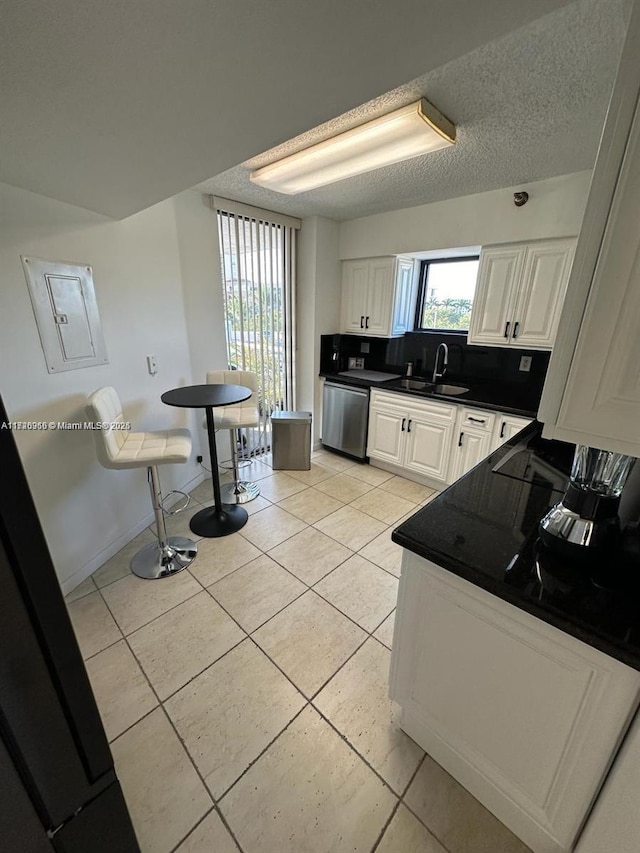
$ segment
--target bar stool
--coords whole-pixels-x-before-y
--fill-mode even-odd
[[[237,431],[245,427],[255,427],[259,426],[258,391],[257,375],[249,371],[239,370],[217,370],[208,372],[206,378],[208,384],[231,384],[244,386],[252,390],[251,397],[241,403],[214,409],[214,420],[216,429],[231,429],[231,443],[233,474],[233,482],[221,486],[222,502],[232,504],[242,504],[255,499],[260,493],[260,489],[256,483],[239,479],[237,451]]]
[[[130,563],[132,572],[139,577],[147,579],[156,579],[173,575],[188,566],[196,556],[197,546],[192,540],[184,537],[167,537],[162,502],[162,495],[157,466],[163,464],[187,462],[191,452],[191,437],[188,429],[148,432],[134,432],[122,429],[94,429],[98,461],[107,469],[121,469],[146,467],[156,525],[157,542],[148,544],[135,554]],[[116,425],[124,422],[121,402],[114,387],[103,387],[94,392],[88,399],[86,410],[89,418],[95,423]]]

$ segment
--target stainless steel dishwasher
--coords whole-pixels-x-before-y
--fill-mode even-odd
[[[322,445],[360,459],[364,459],[366,455],[369,397],[369,389],[325,382],[323,393],[322,428]]]

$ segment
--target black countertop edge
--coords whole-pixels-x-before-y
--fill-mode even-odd
[[[470,386],[469,392],[463,395],[450,396],[442,394],[436,394],[427,390],[415,390],[403,388],[397,384],[399,380],[372,381],[328,373],[320,373],[319,377],[341,384],[358,387],[373,388],[399,394],[425,399],[431,399],[505,413],[526,418],[536,418],[537,411],[526,406],[518,405],[518,401],[510,400],[489,388],[480,386]],[[461,381],[453,384],[465,384]]]
[[[404,536],[399,527],[391,533],[393,542],[420,556],[504,601],[596,649],[640,672],[640,654],[627,646],[624,642],[590,630],[564,617],[562,613],[549,606],[536,606],[532,600],[518,595],[518,591],[459,562],[444,553],[440,553],[410,537]]]
[[[564,601],[551,597],[546,599],[524,581],[533,577],[532,543],[538,540],[537,533],[539,518],[532,517],[525,539],[514,548],[512,564],[521,565],[524,569],[497,569],[497,562],[505,567],[510,554],[501,553],[502,561],[476,559],[472,536],[468,563],[456,556],[445,536],[436,541],[449,516],[453,519],[449,534],[463,533],[470,517],[479,525],[483,535],[491,536],[491,518],[487,491],[482,492],[482,505],[469,515],[468,508],[460,510],[465,497],[473,493],[483,478],[492,477],[490,489],[494,495],[509,480],[496,474],[508,455],[535,442],[551,447],[561,447],[572,452],[573,446],[541,439],[541,424],[535,421],[444,491],[392,532],[392,541],[483,590],[640,672],[640,607],[632,603],[640,600],[640,577],[636,563],[632,567],[633,583],[629,588],[615,591],[615,604],[605,603],[605,610],[582,613],[575,611],[573,597]],[[607,568],[616,564],[619,555],[614,551],[604,556]],[[583,571],[583,564],[556,557],[561,564],[568,564]],[[550,504],[560,499],[563,492],[550,492]],[[604,611],[614,632],[601,622]],[[584,581],[589,584],[589,573],[585,572]],[[632,604],[631,615],[626,609]]]

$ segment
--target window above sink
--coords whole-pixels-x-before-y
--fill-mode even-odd
[[[415,330],[468,332],[469,327],[479,264],[479,255],[462,257],[429,259],[421,262],[416,309]]]

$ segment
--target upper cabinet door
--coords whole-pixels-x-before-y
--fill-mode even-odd
[[[640,457],[640,264],[638,257],[640,246],[640,116],[638,108],[640,93],[640,2],[632,5],[624,47],[603,130],[560,323],[560,331],[547,374],[538,414],[544,425],[543,436]]]
[[[367,303],[369,264],[367,260],[360,260],[356,261],[344,261],[343,266],[342,317],[342,332],[359,334],[364,331],[365,321],[367,310]]]
[[[416,264],[412,259],[404,258],[398,258],[396,263],[394,304],[390,336],[400,336],[414,329],[414,319],[416,307],[415,303],[416,297]]]
[[[640,143],[640,114],[636,114],[594,276],[589,297],[558,418],[558,437],[640,457]]]
[[[511,330],[511,345],[526,348],[552,348],[568,281],[576,241],[572,239],[546,241],[530,245],[526,250],[521,282],[512,319],[513,323]]]
[[[512,316],[515,299],[515,290],[520,280],[526,247],[522,245],[487,248],[482,250],[468,338],[469,344],[491,344],[505,346],[510,340],[514,321]]]
[[[393,308],[394,294],[394,280],[395,258],[378,258],[369,261],[369,275],[367,309],[365,317],[365,334],[388,337],[391,330],[391,316]]]
[[[412,329],[415,307],[416,285],[415,263],[411,258],[381,257],[377,258],[344,261],[341,321],[341,332],[373,337],[392,337],[401,336]]]

